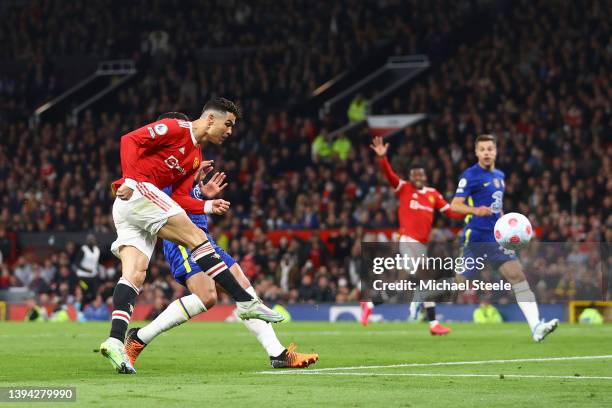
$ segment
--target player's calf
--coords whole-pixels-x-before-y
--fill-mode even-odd
[[[160,237],[187,247],[190,249],[192,259],[206,275],[212,278],[229,293],[235,301],[240,302],[252,301],[253,297],[246,292],[236,280],[215,250],[203,231],[194,225],[184,213],[170,217],[165,225],[160,229],[159,234]]]
[[[207,309],[197,294],[192,294],[175,300],[156,318],[150,323],[129,336],[133,340],[138,339],[138,341],[145,345],[150,343],[156,337],[163,332],[182,324],[198,314],[205,312]],[[134,357],[132,351],[126,346],[126,352]],[[139,355],[141,350],[137,350]]]
[[[204,310],[198,313],[198,314],[206,310],[210,310],[217,302],[217,294],[214,281],[203,273],[197,273],[187,279],[186,284],[190,292],[198,297],[204,306]],[[193,310],[194,313],[198,310]],[[191,316],[192,318],[195,314]]]
[[[125,336],[139,291],[140,286],[144,280],[149,260],[147,256],[135,247],[129,246],[124,246],[119,252],[122,263],[122,276],[119,280],[113,293],[113,308],[111,326],[110,337],[118,340],[123,343]]]

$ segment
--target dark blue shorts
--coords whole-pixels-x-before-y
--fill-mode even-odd
[[[518,260],[514,251],[508,250],[500,246],[494,238],[493,231],[472,229],[468,228],[463,231],[461,235],[461,243],[462,243],[460,256],[463,260],[462,271],[456,266],[456,272],[469,279],[475,278],[484,265],[489,264],[495,269],[504,263],[509,261]]]
[[[164,240],[163,245],[164,254],[167,262],[169,263],[175,280],[185,287],[187,279],[196,274],[202,272],[199,266],[192,260],[190,250],[184,247],[166,240]],[[237,262],[220,247],[217,244],[208,231],[205,231],[207,237],[216,252],[229,268]]]

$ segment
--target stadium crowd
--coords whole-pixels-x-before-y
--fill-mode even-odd
[[[222,149],[205,149],[205,155],[231,182],[223,196],[233,204],[228,216],[213,219],[212,234],[237,258],[263,300],[286,302],[356,301],[361,240],[381,239],[363,230],[397,226],[397,201],[379,170],[367,130],[352,140],[326,140],[330,149],[313,149],[314,138],[328,131],[326,120],[292,117],[285,109],[269,109],[274,103],[307,96],[310,91],[363,56],[376,40],[407,38],[398,48],[416,52],[431,44],[420,37],[421,24],[450,32],[462,2],[422,23],[415,13],[435,2],[415,2],[405,18],[391,18],[392,24],[383,27],[375,22],[396,12],[398,1],[375,3],[383,12],[379,15],[357,1],[324,11],[301,2],[291,2],[287,14],[324,12],[326,17],[312,27],[293,26],[289,18],[274,19],[279,10],[269,1],[270,19],[281,22],[273,27],[245,5],[220,7],[217,22],[192,33],[160,20],[158,28],[170,38],[172,46],[161,51],[168,61],[155,57],[150,37],[123,41],[120,22],[132,14],[100,20],[113,22],[86,46],[83,29],[57,27],[60,16],[80,13],[78,5],[51,12],[59,19],[29,24],[29,15],[55,9],[52,1],[21,10],[13,35],[26,40],[25,57],[49,55],[44,46],[70,54],[92,51],[107,56],[141,53],[157,61],[138,83],[118,93],[117,113],[87,112],[75,128],[62,123],[44,123],[34,131],[23,120],[0,124],[0,225],[14,232],[81,231],[113,233],[110,182],[120,174],[119,135],[152,121],[159,112],[181,110],[193,114],[211,93],[231,96],[238,100],[247,114],[234,135]],[[461,171],[475,162],[473,138],[486,131],[498,136],[498,167],[506,172],[505,208],[526,214],[541,232],[541,241],[594,242],[612,240],[611,124],[610,43],[609,11],[600,0],[583,7],[575,2],[519,1],[511,13],[499,16],[492,31],[472,46],[468,46],[399,93],[386,106],[374,107],[376,113],[427,112],[429,119],[391,138],[393,167],[404,177],[414,159],[423,164],[433,185],[450,201]],[[0,269],[0,288],[28,287],[37,294],[64,302],[81,302],[83,294],[76,275],[75,244],[45,260],[20,258],[13,267],[4,262]],[[570,249],[537,278],[538,298],[545,302],[565,299],[592,275],[583,271],[574,273],[569,258],[580,259],[580,254]],[[176,62],[190,51],[187,44],[227,45],[227,21],[233,22],[235,44],[246,48],[264,44],[236,64],[216,64],[208,68],[193,58],[179,68]],[[140,301],[163,307],[166,301],[182,295],[183,288],[174,282],[161,254],[152,262]],[[32,109],[38,88],[16,90],[2,77],[2,92],[19,109]],[[109,256],[101,270],[97,292],[104,301],[112,295],[112,281],[117,279],[116,262]],[[282,238],[276,245],[266,238],[267,230],[313,230],[310,239]],[[461,225],[438,216],[432,238],[435,242],[456,240],[449,228]],[[28,32],[64,32],[51,45],[28,39]],[[51,90],[54,72],[50,67],[38,86]],[[327,242],[318,231],[331,228],[337,230]],[[196,21],[203,17],[179,11],[179,17]],[[259,38],[248,34],[261,25],[266,27]],[[5,42],[2,54],[14,52]]]
[[[0,72],[0,94],[7,97],[0,110],[11,111],[11,117],[27,117],[36,106],[51,99],[70,86],[78,73],[72,67],[89,61],[130,58],[136,61],[141,71],[149,71],[151,81],[163,76],[180,81],[180,106],[187,110],[198,106],[212,93],[230,95],[241,101],[254,98],[267,107],[282,107],[302,100],[318,87],[357,63],[385,43],[396,44],[406,53],[424,52],[440,42],[470,14],[481,2],[444,0],[433,2],[388,0],[378,1],[341,0],[332,4],[299,0],[284,2],[281,8],[274,0],[261,0],[256,3],[238,1],[214,0],[203,4],[195,0],[140,0],[127,3],[119,0],[106,0],[88,3],[43,0],[34,2],[7,4],[1,9],[4,23],[0,28],[0,59],[11,61]]]

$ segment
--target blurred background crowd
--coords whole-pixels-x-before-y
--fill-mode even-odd
[[[212,220],[212,235],[237,259],[263,299],[275,302],[345,302],[358,300],[360,242],[388,238],[369,230],[397,227],[397,200],[380,171],[367,128],[354,136],[329,136],[339,118],[300,114],[291,108],[308,98],[321,85],[371,56],[380,47],[389,46],[398,54],[429,54],[429,50],[443,50],[431,57],[436,64],[381,103],[369,107],[370,113],[426,113],[428,119],[390,138],[392,167],[403,177],[415,159],[425,167],[431,185],[451,201],[461,172],[475,162],[473,138],[480,133],[494,133],[498,138],[498,167],[506,173],[505,209],[525,213],[540,232],[540,241],[579,243],[612,241],[612,145],[610,141],[612,113],[610,10],[606,1],[582,3],[544,0],[507,2],[483,1],[339,1],[331,7],[323,2],[289,1],[279,8],[276,2],[217,1],[208,9],[189,1],[120,2],[111,0],[89,3],[41,0],[32,2],[10,1],[1,6],[0,53],[0,99],[0,289],[29,288],[42,302],[73,303],[96,310],[108,300],[120,272],[107,247],[101,247],[95,280],[78,275],[82,241],[56,248],[43,257],[16,244],[16,234],[66,232],[113,233],[111,180],[120,177],[119,144],[121,134],[150,122],[162,111],[182,111],[197,116],[205,100],[218,94],[238,101],[246,115],[224,147],[203,150],[207,159],[214,159],[216,168],[227,173],[230,184],[223,196],[233,204],[229,215]],[[120,90],[112,106],[86,111],[75,126],[63,120],[31,126],[27,119],[35,108],[72,85],[79,76],[72,61],[130,57],[138,63],[139,78]],[[581,256],[578,244],[550,259],[554,272],[530,274],[543,302],[566,299],[596,272],[569,267]],[[158,309],[184,292],[174,281],[160,253],[152,263],[140,302],[154,303]],[[444,42],[465,24],[472,12],[498,3],[505,7],[475,41],[461,45],[444,59]],[[431,236],[434,241],[455,241],[458,223],[438,216]],[[309,238],[290,233],[273,241],[266,233],[276,230],[311,231]],[[547,267],[527,261],[533,270]],[[204,57],[214,49],[213,60]]]

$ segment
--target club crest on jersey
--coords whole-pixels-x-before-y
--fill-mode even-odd
[[[499,179],[494,177],[493,182],[496,188],[500,188],[501,187],[501,183]]]
[[[193,165],[193,169],[197,169],[199,166],[200,162],[198,157],[196,157],[195,159],[194,157]]]
[[[180,166],[180,162],[173,156],[171,156],[164,160],[164,162],[170,169],[174,169],[178,170],[181,174],[186,174],[186,173],[185,169]]]
[[[429,197],[428,195],[428,198],[431,204],[434,204],[435,199],[434,198],[434,197],[430,195]]]

